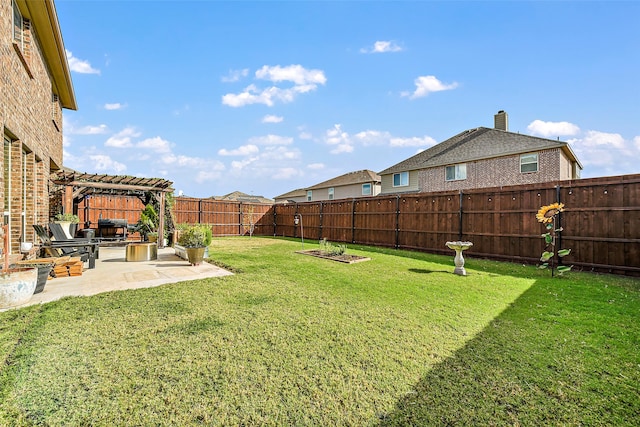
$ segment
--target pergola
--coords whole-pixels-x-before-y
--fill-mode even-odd
[[[62,199],[63,212],[73,212],[74,206],[87,195],[102,194],[129,196],[133,195],[143,199],[148,193],[157,199],[160,208],[158,214],[159,221],[158,232],[158,244],[163,246],[164,238],[165,210],[166,194],[174,191],[172,187],[174,182],[159,178],[150,178],[121,175],[89,174],[66,169],[62,169],[51,174],[51,180],[54,184],[64,187]]]

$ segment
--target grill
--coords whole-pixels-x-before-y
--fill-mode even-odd
[[[100,218],[98,221],[98,225],[99,237],[102,239],[107,236],[103,236],[103,230],[110,230],[113,229],[115,234],[107,238],[112,238],[118,240],[122,239],[126,240],[127,236],[128,227],[128,223],[126,219],[104,219]],[[121,234],[116,233],[118,228],[122,230]],[[110,234],[111,231],[106,232]]]

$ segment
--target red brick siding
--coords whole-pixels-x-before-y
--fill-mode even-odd
[[[52,82],[37,37],[36,29],[25,19],[24,46],[20,49],[14,48],[12,32],[12,1],[1,1],[0,6],[0,94],[0,134],[8,135],[12,141],[12,180],[11,201],[12,205],[11,222],[12,252],[17,252],[22,232],[21,227],[22,197],[22,146],[26,147],[28,155],[26,220],[27,224],[26,240],[35,241],[31,224],[48,222],[49,201],[48,192],[50,164],[62,166],[62,135],[60,106],[52,103]],[[0,181],[0,194],[5,195],[5,183]],[[53,117],[58,118],[58,126],[54,125]]]

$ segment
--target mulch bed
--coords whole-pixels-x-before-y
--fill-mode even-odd
[[[360,256],[347,254],[337,255],[331,255],[319,250],[301,250],[295,252],[304,255],[309,255],[325,259],[327,259],[350,264],[369,260],[372,258]]]

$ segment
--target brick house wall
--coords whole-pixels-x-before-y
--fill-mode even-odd
[[[566,177],[560,179],[571,179],[571,164],[560,149],[552,149],[538,152],[538,172],[520,173],[520,155],[515,155],[476,161],[466,163],[467,178],[461,180],[445,181],[445,166],[422,170],[418,171],[418,184],[420,192],[428,192],[505,186],[540,183],[558,179],[555,177]],[[569,167],[568,177],[566,173],[567,163]]]
[[[6,151],[11,158],[10,185],[3,178],[0,184],[0,194],[4,200],[8,197],[11,204],[8,218],[12,243],[11,252],[18,252],[20,241],[39,243],[31,225],[49,222],[49,175],[52,169],[58,169],[62,164],[63,146],[61,105],[54,93],[52,79],[35,30],[29,20],[25,18],[23,25],[23,43],[15,43],[13,35],[13,2],[9,0],[0,0],[0,132],[7,148],[0,157],[0,166],[3,172],[7,166]]]

